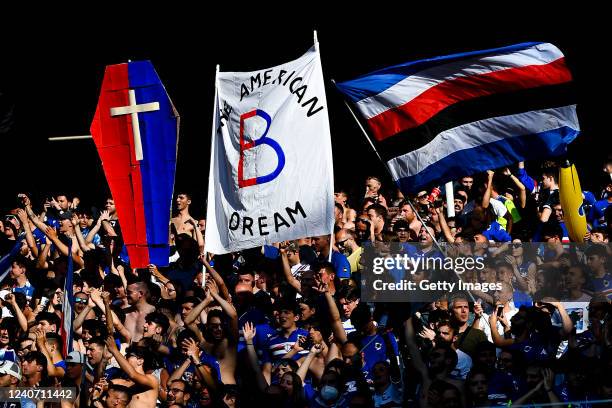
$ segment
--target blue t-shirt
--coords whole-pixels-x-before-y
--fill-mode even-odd
[[[287,337],[286,338],[280,330],[270,337],[267,343],[268,345],[267,349],[262,350],[262,361],[263,363],[276,361],[280,359],[293,348],[294,343],[298,341],[298,335],[307,336],[310,334],[306,330],[298,328]],[[303,350],[293,355],[293,360],[298,360],[308,354],[310,350]]]
[[[271,259],[276,259],[278,258],[280,253],[278,248],[275,247],[270,245],[264,245],[264,257]]]
[[[606,208],[610,205],[607,199],[603,199],[595,202],[591,208],[588,219],[592,224],[595,228],[606,225],[604,216]]]
[[[15,293],[23,293],[29,301],[31,299],[35,290],[35,289],[28,280],[26,283],[23,287],[14,286],[12,290]]]
[[[363,337],[361,341],[362,352],[364,353],[364,373],[366,373],[366,380],[373,380],[372,370],[377,362],[384,361],[388,361],[386,347],[384,338],[378,334]],[[393,354],[397,356],[399,353],[398,346],[394,335],[390,335],[390,341],[393,348]]]
[[[239,316],[238,322],[239,332],[239,339],[237,351],[240,352],[245,349],[246,345],[243,334],[243,329],[244,325],[248,322],[252,323],[256,328],[256,336],[260,335],[260,331],[267,331],[266,325],[272,330],[268,323],[269,322],[267,317],[261,310],[251,307]]]
[[[350,264],[346,256],[337,251],[333,250],[332,253],[331,262],[333,265],[337,276],[341,279],[346,279],[350,278],[351,272]]]
[[[482,233],[488,240],[498,242],[510,242],[512,239],[510,235],[505,231],[497,221],[493,221],[487,230]]]
[[[607,273],[601,278],[596,278],[592,277],[590,280],[590,286],[595,293],[602,294],[612,301],[612,274]]]

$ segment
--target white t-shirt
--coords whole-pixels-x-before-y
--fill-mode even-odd
[[[482,316],[479,322],[479,328],[484,331],[487,338],[489,342],[493,342],[491,332],[491,328],[489,322],[489,315],[483,312]],[[508,312],[504,312],[504,315],[509,322],[514,315],[518,312],[519,309],[513,308]],[[498,319],[497,326],[497,331],[503,338],[504,334],[504,327]]]

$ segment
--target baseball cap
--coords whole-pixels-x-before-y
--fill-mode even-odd
[[[21,370],[19,364],[16,363],[12,361],[4,360],[5,361],[0,361],[0,374],[7,375],[5,374],[11,375],[21,381]]]
[[[80,364],[84,364],[85,360],[85,355],[77,351],[71,351],[65,359],[65,363],[70,364],[68,363]]]

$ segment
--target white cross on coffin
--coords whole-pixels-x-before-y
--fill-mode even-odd
[[[160,109],[158,102],[139,104],[136,103],[135,91],[131,89],[128,90],[129,100],[129,106],[115,107],[110,109],[111,117],[130,114],[131,116],[135,152],[136,160],[140,161],[143,160],[143,154],[138,115],[139,112],[145,112],[156,111]]]

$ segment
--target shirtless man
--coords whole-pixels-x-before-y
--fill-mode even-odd
[[[145,282],[135,282],[127,286],[127,294],[128,302],[131,307],[131,311],[126,314],[124,327],[130,332],[132,341],[137,343],[143,336],[145,319],[148,314],[155,311],[155,307],[147,303],[148,289]]]
[[[106,341],[107,348],[114,357],[123,371],[127,374],[129,380],[124,380],[116,379],[112,382],[130,387],[134,385],[143,390],[142,392],[133,395],[127,408],[155,408],[157,402],[159,387],[159,380],[152,374],[147,372],[150,368],[151,360],[150,356],[145,348],[139,347],[129,347],[126,351],[126,357],[123,356],[117,347],[113,337],[109,336]]]
[[[186,193],[178,193],[176,200],[176,204],[178,212],[177,216],[171,219],[173,225],[176,232],[176,236],[183,233],[187,234],[197,241],[201,251],[203,250],[204,243],[203,239],[202,232],[198,226],[198,222],[190,215],[189,210],[191,203],[191,196]]]
[[[218,360],[220,368],[221,380],[225,385],[232,384],[236,384],[235,374],[237,354],[238,332],[238,316],[235,308],[218,294],[219,290],[213,280],[208,280],[206,284],[207,295],[203,302],[193,309],[185,319],[185,323],[188,325],[195,321],[201,312],[215,300],[221,307],[223,311],[213,310],[207,314],[206,333],[203,337],[205,338],[202,347],[207,353],[213,356]],[[224,328],[226,320],[230,321],[227,329]],[[198,330],[195,325],[189,327]]]

